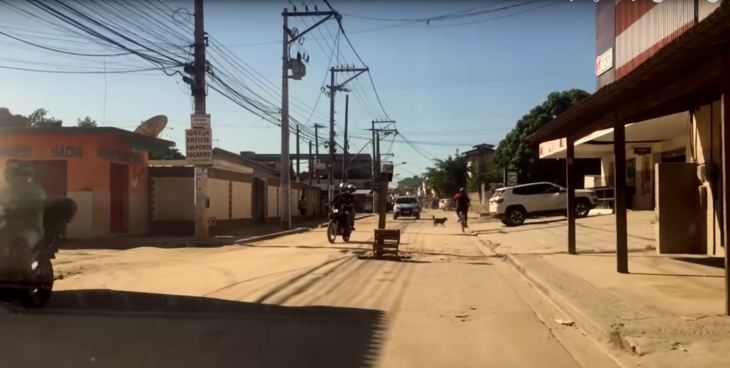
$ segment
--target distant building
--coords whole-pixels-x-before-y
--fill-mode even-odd
[[[476,173],[485,175],[495,170],[496,166],[493,161],[495,150],[494,145],[483,143],[484,144],[475,145],[471,150],[463,152],[462,155],[467,159],[467,166],[471,168]]]

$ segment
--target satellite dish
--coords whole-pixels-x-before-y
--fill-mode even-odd
[[[164,115],[159,115],[151,118],[143,122],[134,132],[138,134],[141,134],[153,137],[158,137],[165,128],[168,121],[168,118]]]

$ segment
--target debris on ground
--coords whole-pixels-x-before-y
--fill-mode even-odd
[[[568,326],[575,326],[575,322],[574,321],[559,319],[554,319],[552,320],[561,325]]]

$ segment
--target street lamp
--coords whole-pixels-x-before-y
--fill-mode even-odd
[[[407,162],[403,162],[395,165],[393,166],[396,167],[398,166],[407,164]]]

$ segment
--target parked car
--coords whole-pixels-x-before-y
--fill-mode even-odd
[[[524,223],[525,219],[529,217],[544,216],[566,215],[567,199],[567,189],[554,184],[545,182],[538,182],[497,189],[489,201],[490,216],[500,219],[506,226],[518,226]],[[595,208],[598,202],[598,197],[593,190],[577,189],[575,193],[576,199],[576,217],[581,218],[588,216],[591,209]]]
[[[439,200],[439,209],[443,210],[444,211],[451,211],[452,199],[448,198],[444,198],[444,199]]]
[[[415,219],[420,219],[420,206],[417,197],[413,196],[402,196],[395,199],[393,220],[395,220],[399,218],[404,216],[409,217],[415,217]]]

